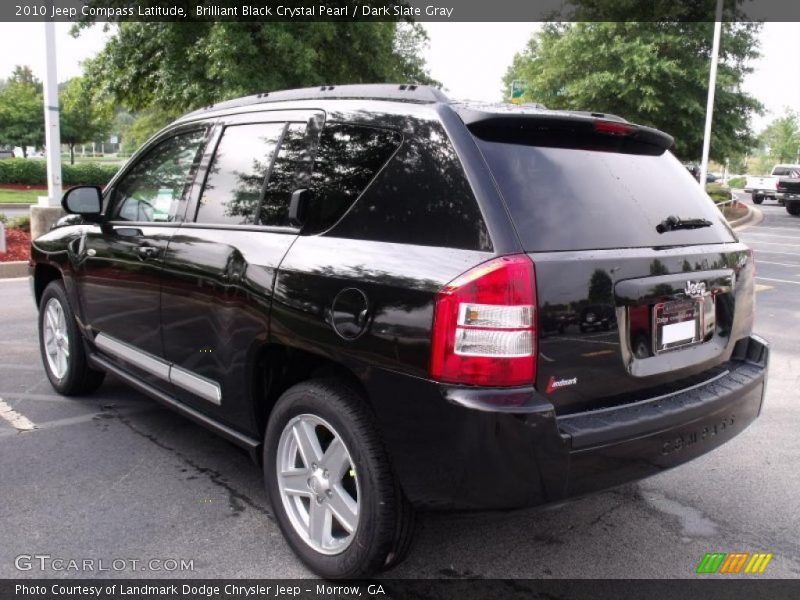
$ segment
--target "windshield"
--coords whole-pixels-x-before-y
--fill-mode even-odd
[[[478,143],[499,186],[526,251],[556,251],[707,244],[736,241],[720,212],[681,163],[668,151],[657,156],[581,149],[548,147],[485,141],[478,139]],[[702,219],[710,221],[710,225],[701,228],[677,229],[659,233],[656,228],[671,215],[683,220]]]

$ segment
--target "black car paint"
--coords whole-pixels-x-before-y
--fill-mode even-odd
[[[440,126],[452,143],[485,224],[486,236],[476,235],[474,247],[455,248],[415,243],[420,231],[394,230],[390,242],[337,236],[355,207],[329,230],[312,236],[291,228],[202,226],[192,223],[192,212],[211,153],[209,144],[187,199],[186,222],[162,225],[125,223],[134,235],[129,239],[120,233],[121,223],[75,223],[72,219],[33,242],[32,275],[39,278],[47,267],[59,270],[96,366],[106,367],[151,395],[241,445],[257,457],[268,406],[255,400],[266,349],[285,349],[332,363],[351,375],[369,399],[401,485],[414,505],[432,508],[511,508],[558,500],[650,474],[681,463],[724,442],[752,421],[760,411],[767,360],[766,348],[754,359],[746,358],[764,345],[751,337],[753,266],[746,246],[736,243],[699,247],[675,247],[530,254],[535,263],[540,321],[557,319],[564,306],[589,304],[593,271],[601,270],[612,280],[605,302],[618,308],[618,318],[606,345],[618,350],[598,353],[596,340],[567,329],[566,357],[564,336],[542,336],[537,381],[530,388],[484,389],[442,385],[428,378],[430,335],[436,293],[442,286],[470,268],[493,257],[523,252],[518,236],[472,136],[454,110],[444,104],[395,106],[378,101],[299,101],[269,108],[325,114],[325,118],[394,128],[407,137]],[[651,297],[680,298],[685,279],[706,281],[713,288],[707,272],[726,268],[741,284],[719,292],[720,322],[712,344],[641,360],[631,355],[626,333],[625,305]],[[726,409],[722,398],[701,415],[682,420],[669,414],[633,438],[606,439],[600,444],[575,450],[561,420],[591,408],[598,395],[607,409],[645,398],[669,397],[687,388],[706,390],[703,375],[712,368],[736,370],[744,364],[757,371]],[[95,325],[123,318],[117,335],[148,348],[152,353],[220,382],[225,400],[220,408],[145,375],[101,353],[94,345]],[[348,339],[332,326],[338,317],[333,302],[342,290],[359,289],[366,299],[362,331]],[[111,276],[102,270],[123,247],[141,245],[140,233],[159,249],[156,258],[130,261]],[[663,452],[675,440],[729,420],[734,411],[733,423],[709,441],[681,451]],[[653,275],[653,264],[662,275],[675,277],[655,290],[641,290],[638,296],[618,296],[624,281]],[[549,378],[579,376],[581,385],[545,392]],[[223,115],[200,115],[189,116],[210,127],[212,144]],[[100,261],[89,262],[86,244],[105,245]],[[231,109],[238,119],[264,119],[263,108],[242,115]],[[128,319],[142,302],[150,308]],[[151,336],[163,335],[163,347]],[[104,296],[87,298],[101,289]]]

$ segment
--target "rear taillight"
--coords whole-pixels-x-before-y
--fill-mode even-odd
[[[500,387],[533,384],[536,373],[537,340],[536,331],[536,298],[534,264],[526,255],[514,255],[491,260],[468,271],[445,286],[437,295],[434,318],[430,370],[432,378],[441,382]]]
[[[784,186],[780,181],[776,182],[776,191],[784,191],[785,187]]]

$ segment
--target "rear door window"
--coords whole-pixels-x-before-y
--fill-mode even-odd
[[[478,143],[502,193],[525,249],[529,251],[556,251],[707,244],[735,241],[720,212],[694,179],[673,155],[666,151],[658,155],[615,152],[578,148],[539,146],[477,139]],[[659,235],[655,227],[671,215],[684,219],[707,219],[711,226],[690,230],[674,230]]]

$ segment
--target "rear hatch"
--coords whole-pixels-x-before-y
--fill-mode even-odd
[[[539,354],[536,387],[550,398],[560,415],[634,402],[698,384],[721,374],[737,340],[748,335],[752,326],[754,269],[751,254],[735,237],[717,208],[677,159],[667,149],[673,141],[666,134],[607,116],[536,111],[528,115],[490,115],[464,111],[460,114],[472,132],[501,193],[522,244],[535,264],[538,307]]]

